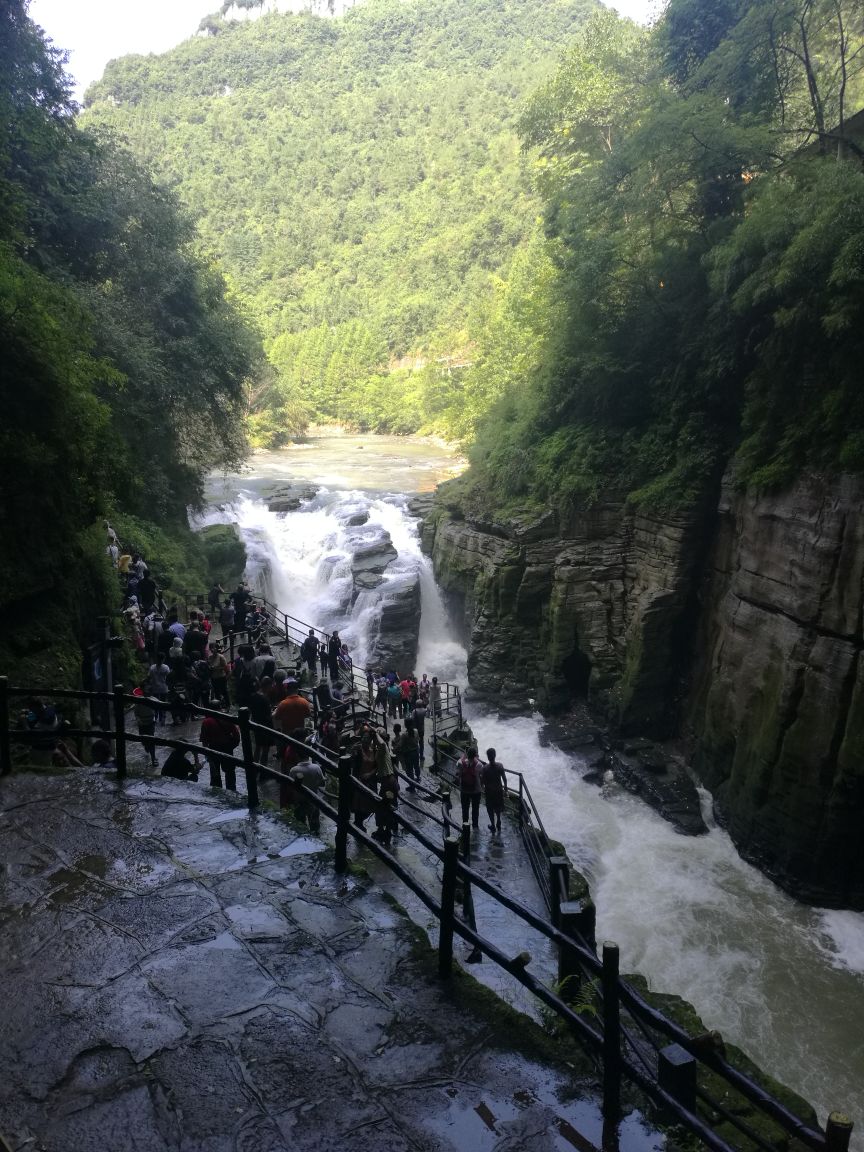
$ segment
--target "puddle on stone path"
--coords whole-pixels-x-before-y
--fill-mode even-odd
[[[244,808],[219,813],[207,820],[208,824],[213,825],[243,819],[248,819],[249,815],[248,810]]]
[[[529,1125],[535,1135],[540,1118],[537,1108],[547,1107],[545,1135],[556,1152],[596,1152],[603,1147],[604,1122],[598,1102],[578,1100],[563,1104],[552,1098],[540,1100],[529,1091],[516,1091],[510,1100],[485,1094],[478,1104],[453,1085],[444,1092],[449,1099],[445,1110],[437,1115],[427,1114],[425,1123],[455,1147],[475,1149],[479,1152],[494,1148],[503,1140],[519,1138],[525,1125]],[[647,1127],[640,1113],[635,1111],[622,1120],[618,1128],[618,1145],[621,1152],[662,1152],[665,1146],[663,1136]]]
[[[325,846],[323,842],[310,837],[301,836],[286,846],[277,853],[280,858],[285,858],[303,854],[313,854],[325,851]]]

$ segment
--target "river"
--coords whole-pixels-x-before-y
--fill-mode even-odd
[[[715,826],[702,838],[683,837],[639,800],[612,786],[597,788],[582,781],[580,756],[539,746],[540,718],[502,720],[469,704],[469,717],[482,749],[492,744],[507,767],[524,771],[550,834],[564,843],[575,864],[588,876],[598,911],[598,938],[618,941],[624,971],[640,971],[657,991],[675,993],[692,1002],[707,1025],[746,1051],[763,1068],[813,1103],[822,1121],[832,1109],[850,1112],[858,1124],[852,1146],[864,1152],[864,914],[811,908],[795,902],[739,857],[727,834]],[[409,494],[430,489],[460,467],[446,449],[424,441],[400,438],[335,436],[281,452],[257,454],[243,473],[211,479],[207,521],[236,521],[248,546],[251,578],[268,581],[278,603],[299,618],[326,628],[338,626],[360,665],[370,650],[378,603],[387,586],[361,595],[352,610],[347,517],[358,511],[370,514],[364,531],[387,530],[399,554],[386,578],[419,572],[422,600],[417,672],[465,684],[467,655],[450,622],[406,506]],[[266,500],[276,489],[299,480],[317,490],[297,511],[281,515],[267,511]]]

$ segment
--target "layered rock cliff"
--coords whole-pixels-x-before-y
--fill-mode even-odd
[[[864,810],[864,676],[861,665],[864,552],[864,481],[809,477],[784,494],[739,495],[725,482],[718,503],[681,517],[650,517],[611,497],[561,523],[551,511],[534,518],[471,519],[444,494],[423,525],[424,546],[432,554],[436,577],[468,634],[471,689],[516,712],[531,697],[546,712],[566,708],[580,695],[620,730],[660,736],[685,732],[692,738],[694,766],[715,795],[718,814],[743,852],[805,900],[864,908],[864,857],[857,828]]]
[[[780,495],[734,495],[724,486],[706,576],[695,663],[691,718],[696,740],[694,763],[741,850],[804,899],[841,906],[864,907],[864,850],[860,833],[864,808],[864,667],[861,663],[864,560],[864,480],[847,476],[828,480],[810,476]]]

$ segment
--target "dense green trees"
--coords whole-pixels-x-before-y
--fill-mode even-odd
[[[562,509],[611,487],[651,504],[688,504],[704,495],[732,455],[740,483],[782,483],[804,468],[864,468],[864,412],[859,381],[864,327],[864,171],[861,164],[861,128],[849,118],[864,96],[864,14],[859,6],[810,0],[738,2],[708,6],[694,0],[673,0],[655,30],[642,32],[608,12],[594,18],[567,52],[558,73],[529,101],[520,124],[546,204],[546,228],[556,272],[550,299],[562,317],[535,348],[531,375],[507,389],[481,427],[467,488],[473,500],[556,502]]]
[[[548,74],[565,42],[594,6],[591,0],[470,0],[369,0],[338,20],[270,13],[248,23],[220,17],[209,32],[160,57],[129,57],[112,63],[86,96],[86,123],[111,126],[200,217],[200,232],[218,254],[261,327],[276,376],[258,393],[253,432],[272,443],[313,415],[374,428],[464,430],[459,372],[447,372],[447,359],[470,360],[478,310],[488,306],[497,280],[534,229],[538,206],[522,164],[514,128],[521,99]],[[440,366],[414,372],[399,366],[403,360]]]
[[[217,463],[235,463],[242,453],[246,384],[255,363],[255,339],[227,298],[221,277],[197,251],[198,240],[171,195],[158,189],[129,156],[76,126],[62,60],[28,18],[25,2],[16,0],[0,12],[0,340],[3,348],[0,435],[0,540],[0,607],[3,657],[37,646],[41,631],[72,636],[78,616],[113,606],[114,590],[106,583],[104,534],[95,527],[98,517],[118,509],[164,523],[184,524],[186,504],[197,499],[204,474]]]

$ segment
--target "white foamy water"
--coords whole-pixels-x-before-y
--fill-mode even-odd
[[[656,990],[677,994],[692,1002],[706,1023],[815,1105],[822,1121],[832,1108],[850,1112],[859,1124],[852,1144],[864,1150],[864,914],[811,909],[792,900],[739,857],[727,834],[716,826],[699,838],[683,837],[640,801],[610,784],[601,789],[583,782],[580,757],[540,746],[540,718],[502,721],[478,708],[465,707],[482,751],[493,745],[506,767],[524,772],[550,835],[564,843],[573,861],[588,876],[598,910],[598,936],[620,944],[623,970],[642,972]],[[452,627],[403,499],[353,489],[322,492],[296,512],[277,517],[250,492],[215,516],[237,520],[250,551],[250,575],[269,581],[280,607],[323,628],[338,626],[361,665],[370,647],[376,605],[387,586],[362,594],[352,612],[348,539],[347,516],[360,508],[369,509],[368,531],[386,529],[400,555],[387,578],[415,569],[421,573],[422,607],[417,672],[465,684],[467,656]],[[710,795],[702,790],[703,805],[710,813]]]

